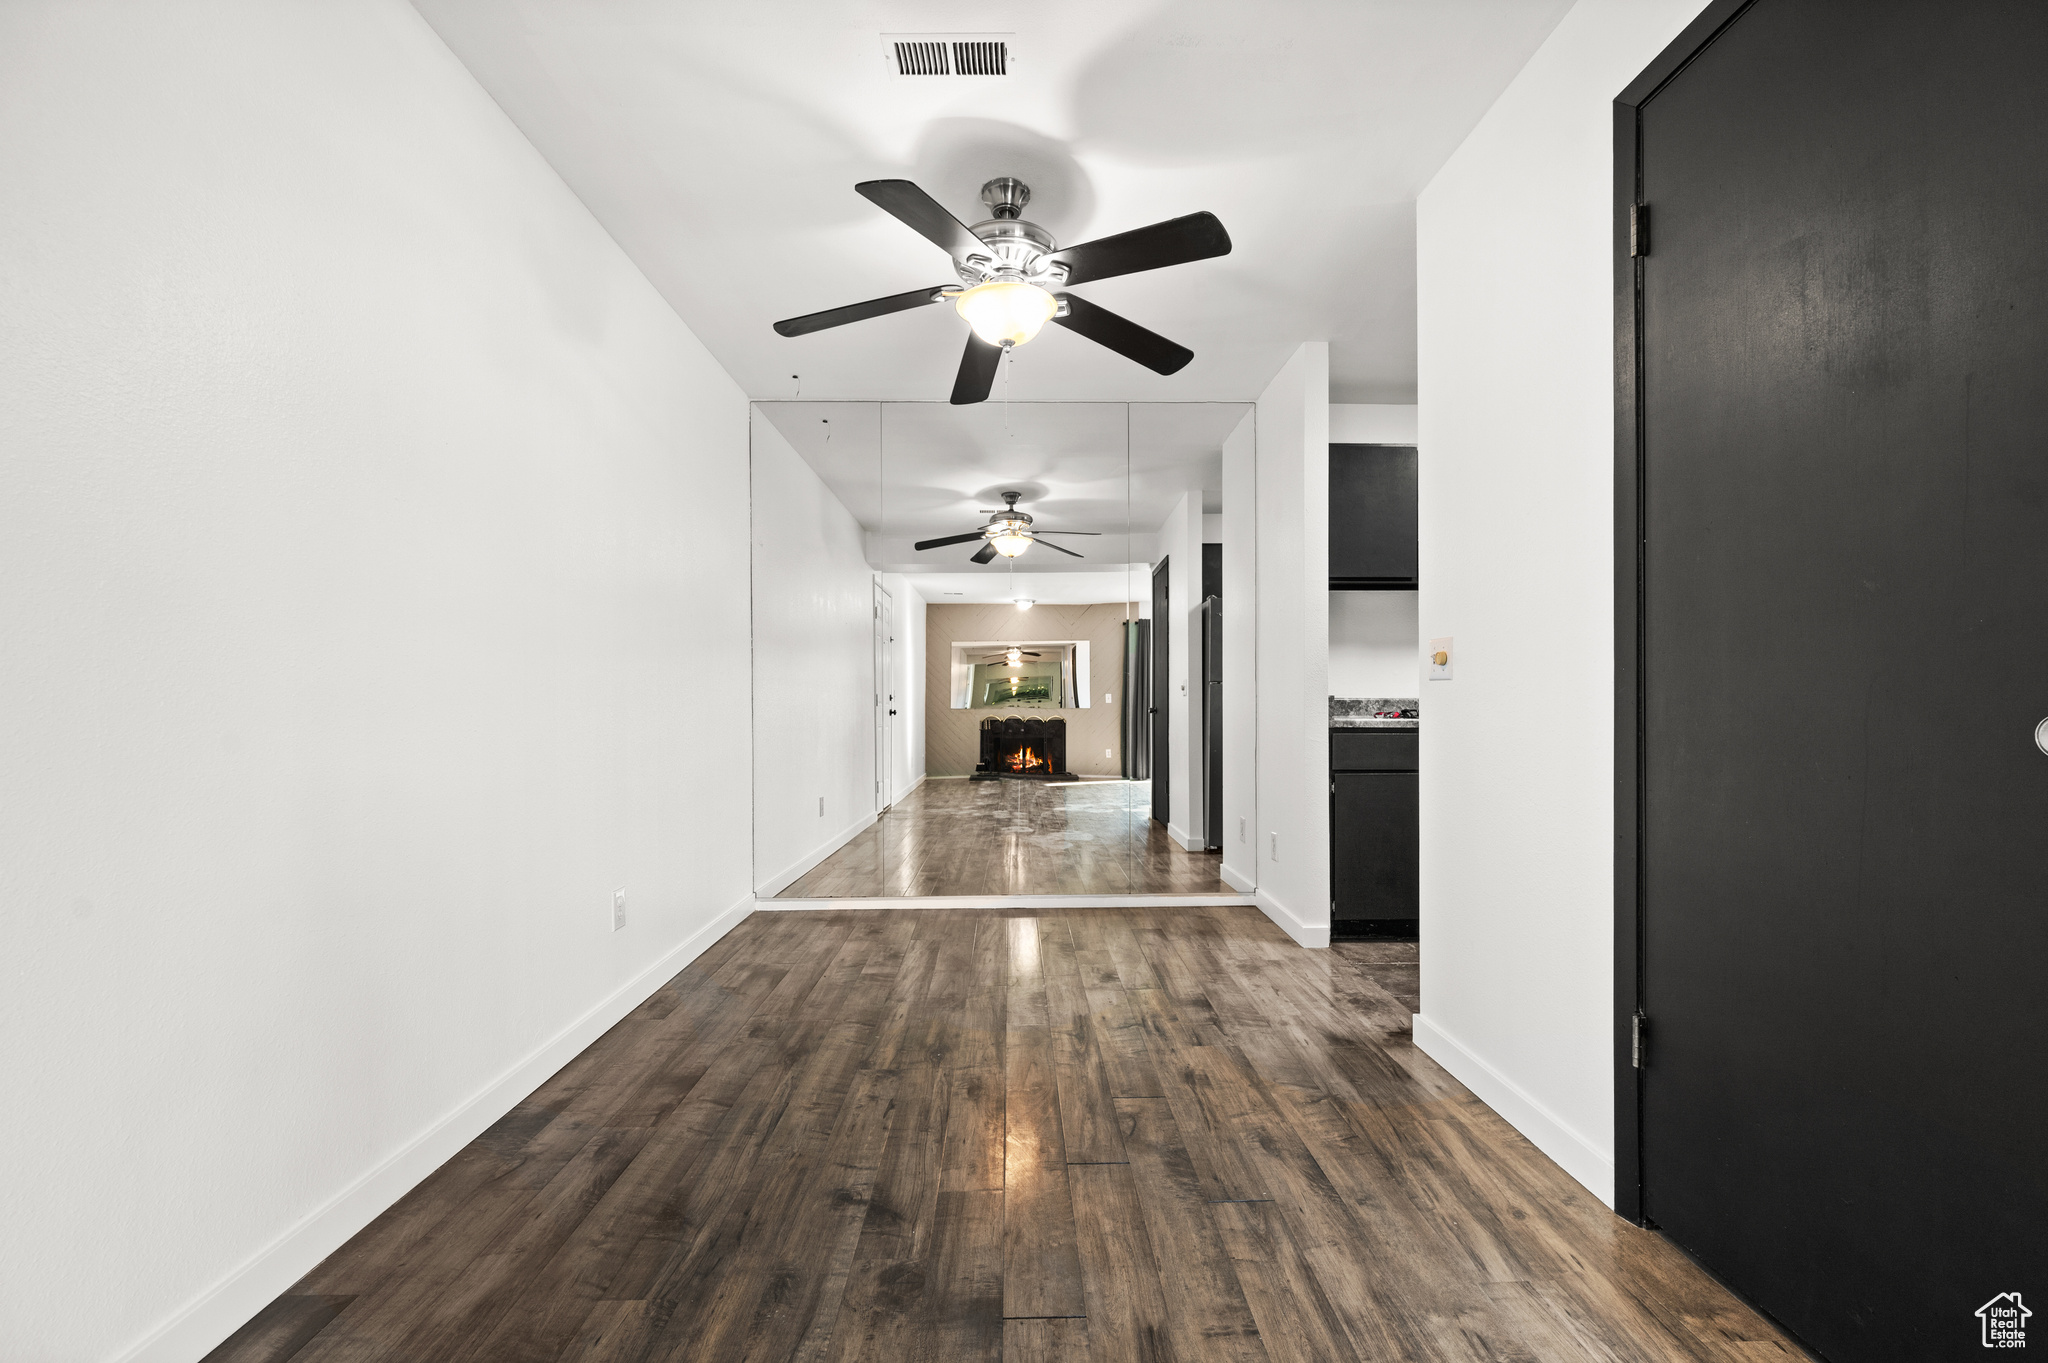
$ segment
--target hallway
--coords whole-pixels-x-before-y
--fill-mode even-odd
[[[1618,1220],[1408,1041],[1417,984],[1412,944],[1354,944],[1305,953],[1253,908],[756,913],[209,1357],[217,1363],[458,1363],[462,1360],[1299,1360],[1761,1360],[1803,1355],[1658,1236]]]

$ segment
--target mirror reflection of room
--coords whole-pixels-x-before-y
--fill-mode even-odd
[[[808,900],[1039,894],[1233,894],[1220,872],[1221,692],[1222,447],[1249,420],[1247,405],[1220,403],[846,403],[791,401],[756,404],[754,451],[755,504],[778,509],[756,527],[755,597],[807,613],[809,632],[762,631],[756,640],[757,705],[782,720],[757,739],[756,796],[810,816],[757,838],[757,870],[765,895]]]

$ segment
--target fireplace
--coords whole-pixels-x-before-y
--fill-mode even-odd
[[[1062,718],[1043,719],[1014,717],[983,719],[980,728],[980,755],[973,779],[1076,779],[1066,768],[1066,721]]]

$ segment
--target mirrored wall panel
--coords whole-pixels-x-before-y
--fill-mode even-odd
[[[1025,403],[996,400],[980,404],[775,402],[756,404],[753,447],[756,886],[765,895],[817,900],[1041,895],[1224,894],[1208,816],[1220,777],[1221,445],[1249,412],[1248,404]]]

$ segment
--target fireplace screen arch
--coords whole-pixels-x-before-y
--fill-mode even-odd
[[[973,776],[974,780],[1011,778],[1076,780],[1067,767],[1065,719],[1013,716],[984,719],[980,726],[980,758]]]

